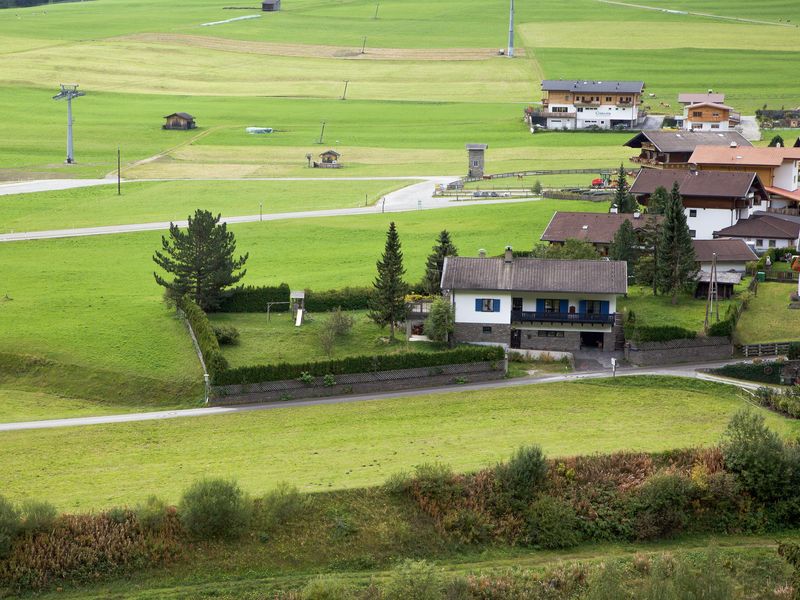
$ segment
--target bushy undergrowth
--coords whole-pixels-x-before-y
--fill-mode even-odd
[[[235,539],[242,536],[249,527],[252,511],[251,503],[235,482],[222,479],[205,479],[195,483],[184,493],[180,506],[181,519],[188,533],[198,539]]]
[[[763,406],[781,413],[792,418],[800,418],[800,389],[794,387],[782,390],[766,387],[762,387],[755,391],[755,399]]]
[[[213,331],[217,340],[220,345],[235,345],[239,343],[240,333],[234,326],[220,325],[222,326],[213,326]]]

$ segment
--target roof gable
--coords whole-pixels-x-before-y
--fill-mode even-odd
[[[754,261],[759,259],[749,246],[742,239],[715,239],[711,240],[694,240],[693,245],[697,262],[711,262],[713,258],[713,254],[717,254],[717,261],[722,262]]]
[[[563,242],[569,239],[577,239],[595,244],[610,244],[619,228],[624,221],[630,221],[635,229],[639,229],[647,224],[659,221],[664,217],[653,215],[642,215],[636,219],[633,214],[617,213],[567,212],[555,212],[540,239],[549,242]]]
[[[755,214],[747,219],[741,219],[735,224],[713,233],[721,237],[729,236],[738,237],[767,238],[797,240],[800,235],[800,223],[785,220],[772,215],[764,214]]]
[[[446,290],[472,290],[532,292],[550,292],[614,294],[623,294],[627,292],[627,265],[624,261],[584,260],[555,260],[524,258],[514,258],[510,263],[501,258],[446,257],[443,269],[442,288]]]
[[[757,193],[766,199],[767,195],[756,172],[737,172],[706,170],[695,171],[672,169],[641,169],[630,190],[633,195],[641,195],[652,194],[659,186],[669,190],[677,183],[682,196],[687,197],[695,196],[731,198],[745,198],[754,187]]]
[[[738,147],[749,147],[753,145],[739,133],[734,131],[719,132],[665,131],[646,131],[640,133],[626,143],[625,146],[636,148],[641,148],[643,142],[649,142],[660,152],[692,152],[700,145],[729,147],[733,142]]]
[[[709,92],[710,93],[680,93],[678,97],[679,103],[686,104],[693,104],[703,102],[724,103],[726,94]]]

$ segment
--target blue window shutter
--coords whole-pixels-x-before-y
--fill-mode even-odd
[[[568,311],[568,300],[562,298],[559,302],[559,312],[562,313],[567,313]]]
[[[536,312],[544,312],[545,310],[545,300],[543,299],[537,299],[536,302]]]
[[[492,311],[495,312],[500,312],[500,299],[493,299],[492,302]]]
[[[600,309],[601,314],[605,314],[605,315],[609,314],[609,311],[610,305],[609,301],[601,301],[601,311]]]
[[[579,305],[579,313],[581,314],[585,314],[587,309],[587,304],[586,300],[580,300]]]
[[[481,312],[482,310],[482,299],[475,299],[475,311],[477,312]]]

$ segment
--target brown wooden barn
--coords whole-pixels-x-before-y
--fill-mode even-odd
[[[196,128],[195,118],[190,114],[183,112],[177,112],[164,117],[166,121],[162,128],[170,130],[187,130]]]
[[[313,164],[315,168],[341,168],[342,166],[338,159],[342,156],[339,153],[332,149],[324,152],[319,155],[320,159],[320,162],[314,162]]]

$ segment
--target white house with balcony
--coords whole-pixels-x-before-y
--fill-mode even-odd
[[[456,342],[505,344],[512,348],[573,352],[583,348],[613,351],[622,340],[621,320],[617,315],[617,297],[627,292],[627,266],[625,262],[604,260],[552,260],[514,257],[511,249],[507,248],[503,258],[446,257],[443,270],[442,288],[450,298],[455,310],[454,338]]]
[[[526,111],[526,119],[531,128],[538,126],[550,129],[585,129],[592,128],[609,129],[615,127],[631,128],[636,126],[640,116],[639,111],[644,82],[634,81],[543,80],[542,85],[542,100],[540,108],[534,107]]]

